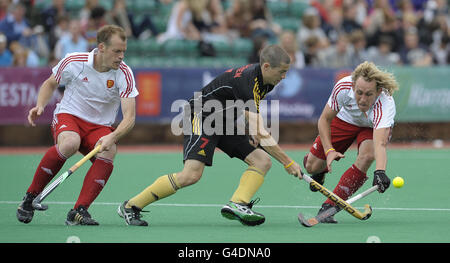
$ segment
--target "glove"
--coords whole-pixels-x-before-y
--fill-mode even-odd
[[[374,175],[373,186],[378,185],[378,190],[380,193],[384,193],[387,188],[388,188],[390,184],[390,180],[386,175],[384,170],[376,170],[375,172],[374,170]]]

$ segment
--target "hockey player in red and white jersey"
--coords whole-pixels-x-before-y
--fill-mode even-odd
[[[97,47],[90,52],[69,54],[52,69],[52,74],[42,85],[39,91],[36,106],[29,111],[28,120],[31,126],[35,126],[35,120],[42,114],[52,95],[59,85],[64,85],[65,89],[63,97],[56,107],[51,127],[55,144],[46,152],[38,166],[31,184],[28,189],[24,198],[17,211],[17,219],[24,223],[30,223],[33,217],[34,209],[31,204],[33,200],[45,187],[59,171],[67,160],[78,151],[85,155],[95,148],[99,143],[101,147],[98,154],[91,159],[92,165],[86,175],[77,201],[67,216],[66,225],[98,225],[97,221],[93,219],[87,210],[106,184],[113,170],[113,161],[117,151],[116,142],[131,130],[135,122],[135,98],[138,94],[132,70],[123,61],[127,45],[127,39],[124,31],[120,26],[108,25],[99,29],[97,33]],[[121,106],[123,118],[117,127],[113,127],[119,108]]]
[[[378,68],[372,63],[364,62],[355,69],[352,74],[341,79],[336,83],[319,119],[318,124],[319,134],[309,152],[304,159],[304,165],[308,173],[312,174],[312,178],[322,185],[325,181],[325,174],[331,171],[331,166],[333,162],[345,157],[344,153],[355,140],[357,144],[358,154],[352,166],[343,174],[333,192],[343,199],[346,200],[360,188],[368,178],[366,174],[374,159],[376,163],[373,181],[373,185],[379,185],[378,191],[382,193],[390,186],[390,180],[386,175],[387,156],[386,152],[392,129],[396,112],[395,103],[392,95],[399,87],[393,75]],[[322,206],[319,213],[335,205],[329,198]],[[322,222],[328,223],[338,223],[331,215]],[[311,187],[312,192],[316,190]]]

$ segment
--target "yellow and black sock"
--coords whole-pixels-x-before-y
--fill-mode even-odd
[[[247,170],[243,174],[240,180],[240,184],[234,193],[231,199],[231,202],[248,204],[253,196],[261,186],[263,184],[264,180],[265,173],[264,173],[255,167],[249,166]]]
[[[153,202],[158,200],[169,196],[173,194],[180,188],[181,188],[176,179],[176,174],[167,174],[169,175],[164,175],[155,180],[153,184],[149,186],[140,193],[128,201],[126,207],[129,208],[132,206],[135,206],[141,209]]]

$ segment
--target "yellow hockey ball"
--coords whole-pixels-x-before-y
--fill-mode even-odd
[[[403,178],[399,177],[395,177],[393,180],[393,186],[397,188],[399,188],[403,187],[404,183],[404,182]]]

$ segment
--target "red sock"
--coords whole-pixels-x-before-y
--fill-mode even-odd
[[[353,164],[342,176],[338,184],[335,188],[333,192],[341,198],[347,200],[351,196],[364,184],[367,179],[366,174],[361,171]],[[335,203],[328,198],[325,203],[332,204],[334,207]]]
[[[99,194],[107,182],[112,172],[113,168],[113,164],[111,160],[106,159],[97,157],[90,168],[85,177],[81,191],[78,199],[74,207],[75,210],[78,206],[83,205],[87,210],[89,207]]]
[[[57,144],[49,149],[41,160],[37,168],[32,182],[30,186],[27,191],[28,192],[37,195],[42,192],[45,187],[53,178],[60,170],[67,159],[58,151]]]

